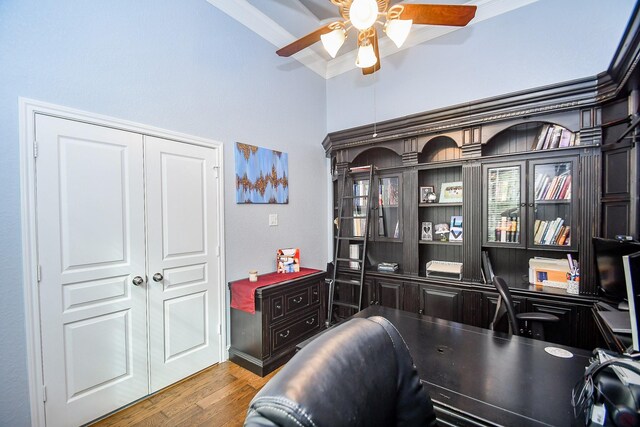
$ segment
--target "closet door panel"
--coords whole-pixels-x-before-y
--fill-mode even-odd
[[[217,295],[219,290],[218,275],[218,196],[215,169],[217,165],[217,149],[173,142],[155,137],[145,137],[146,194],[147,198],[147,244],[149,271],[149,326],[150,336],[151,388],[153,392],[219,361],[217,326],[219,319]]]
[[[142,135],[44,115],[36,115],[36,137],[38,141],[38,156],[36,160],[38,255],[41,271],[39,290],[44,381],[47,388],[47,399],[45,406],[47,425],[80,425],[142,397],[148,393],[146,317],[146,292],[144,282],[137,286],[132,283],[134,276],[145,277],[143,166],[143,146]]]

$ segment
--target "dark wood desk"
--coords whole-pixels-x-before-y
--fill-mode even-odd
[[[501,333],[435,318],[377,306],[372,306],[358,313],[355,317],[382,316],[392,322],[406,341],[420,375],[434,404],[441,424],[448,422],[452,425],[559,426],[570,426],[573,422],[573,411],[571,405],[571,390],[582,376],[591,354],[587,351],[516,336],[510,337]],[[574,358],[565,359],[549,355],[544,348],[549,346],[558,347],[571,351]]]

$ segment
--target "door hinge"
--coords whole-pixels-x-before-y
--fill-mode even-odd
[[[222,335],[222,326],[220,322],[218,325],[218,335]]]
[[[46,403],[47,399],[46,385],[42,385],[42,397],[44,403],[45,401]]]
[[[219,166],[215,165],[217,166],[213,166],[214,176],[214,178],[218,179],[219,175]]]
[[[42,269],[41,265],[38,265],[37,270],[37,282],[39,283],[41,281],[42,273]]]
[[[218,246],[220,245],[216,246],[216,256],[219,257],[220,257],[220,246]]]
[[[33,141],[33,157],[36,158],[38,157],[38,143],[37,141]]]

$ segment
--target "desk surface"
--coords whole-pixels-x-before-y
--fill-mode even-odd
[[[393,323],[406,341],[419,373],[441,417],[482,425],[533,426],[549,425],[558,426],[572,426],[571,390],[582,376],[591,354],[585,350],[552,344],[517,336],[509,337],[505,334],[435,318],[377,306],[372,306],[358,313],[355,317],[383,316]],[[574,358],[565,359],[550,355],[544,349],[549,346],[558,347],[571,351]]]

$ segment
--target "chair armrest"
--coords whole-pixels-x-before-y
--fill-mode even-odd
[[[528,312],[524,313],[519,313],[515,315],[518,320],[529,321],[553,322],[561,320],[556,316],[548,313],[536,312]]]

